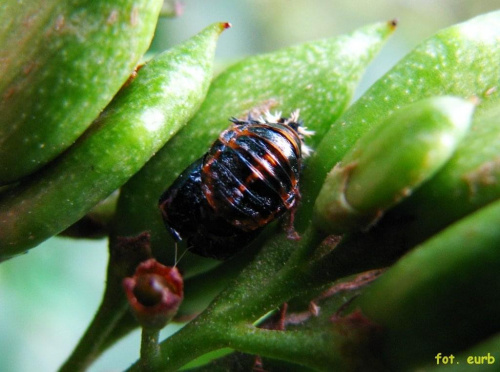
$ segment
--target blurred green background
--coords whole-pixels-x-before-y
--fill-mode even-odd
[[[159,52],[193,35],[214,21],[230,21],[234,27],[222,35],[217,52],[218,64],[221,68],[229,63],[253,54],[265,52],[306,41],[346,33],[368,23],[396,19],[399,23],[398,30],[369,69],[357,92],[357,97],[420,41],[430,36],[437,30],[498,8],[500,4],[499,0],[419,0],[362,0],[346,1],[324,0],[183,0],[184,11],[181,17],[174,19],[161,19],[151,52]],[[0,264],[0,371],[52,371],[57,369],[69,354],[90,321],[99,303],[104,285],[107,256],[106,241],[77,241],[69,239],[53,238],[28,254]],[[91,371],[121,371],[138,358],[140,333],[136,331],[93,365]],[[175,331],[176,326],[168,326],[164,333]]]

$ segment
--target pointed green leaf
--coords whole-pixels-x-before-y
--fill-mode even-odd
[[[60,232],[83,216],[98,202],[118,188],[144,165],[149,159],[195,112],[205,96],[212,73],[213,56],[218,36],[228,24],[218,23],[207,28],[199,34],[180,45],[162,54],[139,70],[137,77],[120,92],[87,132],[66,152],[48,167],[18,187],[2,195],[0,202],[0,223],[2,230],[0,237],[0,257],[5,258],[35,246],[44,240]]]
[[[60,1],[56,0],[27,2],[21,5],[18,1],[7,0],[0,14],[0,69],[2,73],[0,82],[0,184],[15,181],[41,167],[71,145],[92,122],[109,102],[129,76],[151,42],[162,1],[158,0],[114,0],[98,1],[82,0]]]
[[[500,79],[500,70],[497,65],[500,58],[500,10],[470,20],[443,30],[419,45],[378,81],[334,124],[314,153],[304,172],[302,189],[313,198],[317,196],[327,174],[352,146],[369,128],[379,125],[386,117],[408,104],[434,95],[453,95],[467,99],[477,97],[481,102],[476,111],[482,111],[494,97],[498,96],[497,89]],[[310,210],[303,210],[303,218],[307,221],[310,215]]]
[[[393,23],[378,23],[360,29],[350,34],[329,39],[311,42],[270,53],[248,58],[227,69],[213,81],[206,99],[193,120],[176,136],[132,179],[123,187],[118,206],[117,235],[131,234],[146,230],[151,231],[152,249],[158,255],[166,255],[166,242],[171,241],[158,212],[157,203],[161,194],[189,164],[206,152],[221,131],[228,127],[230,117],[246,116],[250,110],[281,110],[285,116],[298,107],[307,127],[316,131],[316,135],[306,141],[310,145],[317,143],[329,126],[343,111],[349,102],[365,68],[379,50],[394,28]],[[181,265],[192,264],[187,256],[181,261]],[[174,251],[172,243],[168,254],[172,262]]]

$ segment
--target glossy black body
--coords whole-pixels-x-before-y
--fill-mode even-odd
[[[301,137],[297,130],[299,123],[291,122],[283,118],[274,123],[255,121],[249,118],[248,122],[232,119],[233,125],[219,136],[207,153],[184,171],[160,199],[160,207],[166,226],[176,240],[186,240],[191,252],[216,259],[227,259],[251,242],[263,227],[296,206],[299,195],[299,180],[301,165]]]

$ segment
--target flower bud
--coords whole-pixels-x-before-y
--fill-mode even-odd
[[[162,329],[177,312],[183,297],[183,280],[181,275],[176,267],[168,267],[159,263],[154,259],[150,259],[141,263],[137,268],[133,277],[124,279],[123,284],[128,301],[135,316],[142,327],[157,329]]]

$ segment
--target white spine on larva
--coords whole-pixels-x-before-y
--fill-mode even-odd
[[[300,137],[301,141],[301,150],[303,158],[310,156],[313,150],[308,146],[304,142],[304,137],[312,136],[316,132],[306,129],[308,128],[299,124],[297,131]],[[262,123],[278,123],[282,118],[282,114],[279,110],[273,113],[267,110],[259,117],[258,121]],[[291,113],[290,118],[285,118],[284,125],[292,122],[298,123],[300,113],[300,109],[296,109]]]

